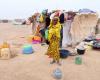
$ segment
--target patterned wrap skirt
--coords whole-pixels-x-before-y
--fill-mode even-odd
[[[47,55],[51,57],[56,61],[58,61],[60,58],[59,48],[60,42],[60,38],[54,37],[52,37],[49,42],[50,42],[49,45],[47,52]]]

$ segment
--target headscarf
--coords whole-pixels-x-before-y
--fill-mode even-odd
[[[60,38],[60,35],[61,25],[59,21],[59,18],[57,17],[55,17],[51,20],[48,33],[48,41],[49,39],[49,42],[53,35],[54,35],[58,38]],[[56,25],[53,25],[53,19],[56,18],[58,19],[58,21]]]
[[[42,11],[42,15],[46,15],[48,13],[48,9],[46,9]]]

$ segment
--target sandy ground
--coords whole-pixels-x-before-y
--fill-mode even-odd
[[[0,60],[0,80],[56,80],[52,77],[52,73],[56,68],[60,68],[62,71],[63,76],[62,80],[100,80],[100,52],[98,51],[88,50],[84,56],[82,56],[83,60],[83,64],[81,65],[76,65],[75,62],[75,57],[70,56],[70,57],[66,58],[68,59],[61,60],[62,66],[58,66],[57,64],[52,64],[54,65],[49,64],[51,60],[48,56],[44,55],[46,51],[47,47],[48,46],[42,46],[39,44],[35,45],[34,43],[33,46],[35,53],[34,53],[30,55],[26,55],[21,53],[22,47],[22,45],[26,44],[27,42],[25,38],[27,36],[31,34],[31,27],[29,26],[16,25],[8,24],[4,24],[0,23],[0,42],[1,44],[3,40],[7,40],[11,45],[11,49],[14,55],[15,53],[18,55],[13,58],[9,60]]]

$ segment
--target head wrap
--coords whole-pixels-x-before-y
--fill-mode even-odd
[[[55,17],[51,20],[48,33],[48,39],[49,41],[54,34],[57,38],[60,38],[60,36],[61,24],[59,22],[59,18],[57,17]],[[53,19],[56,18],[58,19],[58,21],[56,25],[53,25]]]

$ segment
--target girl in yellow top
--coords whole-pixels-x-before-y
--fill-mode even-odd
[[[56,62],[60,65],[59,59],[60,59],[59,47],[60,45],[60,36],[61,24],[59,22],[59,18],[58,17],[54,17],[51,21],[49,28],[48,35],[49,47],[48,48],[47,55],[48,55],[53,58],[53,62],[52,60],[51,64]]]

